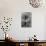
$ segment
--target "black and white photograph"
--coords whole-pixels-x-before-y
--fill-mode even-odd
[[[22,12],[21,21],[21,27],[31,27],[31,23],[32,13],[30,12],[24,12],[23,14]]]

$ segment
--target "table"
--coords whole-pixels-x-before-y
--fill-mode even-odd
[[[35,41],[23,40],[11,40],[10,42],[10,39],[7,43],[16,45],[17,46],[21,46],[21,44],[24,44],[22,46],[41,46],[39,45],[43,46],[46,46],[46,40],[43,40]]]

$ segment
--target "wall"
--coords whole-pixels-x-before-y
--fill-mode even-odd
[[[11,35],[18,40],[26,40],[30,38],[28,37],[32,37],[35,33],[36,34],[38,39],[40,40],[44,40],[45,38],[44,34],[45,32],[44,28],[45,30],[44,26],[45,28],[45,21],[46,9],[44,8],[32,8],[30,5],[28,0],[0,0],[0,15],[1,17],[5,16],[8,17],[6,16],[11,17],[13,17],[13,20],[12,25],[10,31],[7,32],[11,34],[9,35]],[[28,28],[22,28],[21,25],[21,14],[24,12],[32,12],[32,27]],[[0,39],[2,39],[2,35],[1,38]],[[2,32],[2,31],[1,30],[1,32]]]
[[[45,19],[44,30],[44,37],[46,40],[46,17],[45,15]]]

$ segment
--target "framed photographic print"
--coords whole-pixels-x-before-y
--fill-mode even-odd
[[[32,13],[30,12],[23,12],[21,18],[21,27],[31,27],[31,23]]]

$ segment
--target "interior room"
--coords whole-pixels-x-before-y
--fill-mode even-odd
[[[0,46],[46,46],[46,0],[0,0]]]

